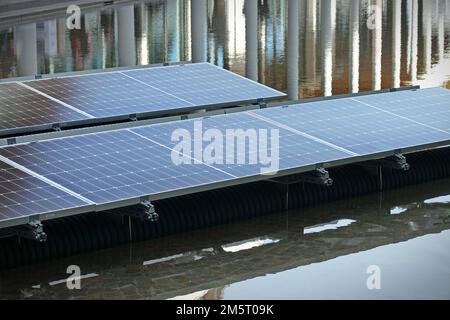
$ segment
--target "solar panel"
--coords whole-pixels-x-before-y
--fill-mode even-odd
[[[27,88],[17,83],[0,84],[0,135],[10,129],[44,125],[46,124],[89,119],[86,116],[81,114]]]
[[[127,71],[116,71],[39,80],[27,81],[20,84],[4,84],[0,86],[5,94],[0,97],[0,135],[17,134],[29,131],[51,129],[54,124],[59,126],[84,125],[102,122],[128,119],[130,116],[139,118],[160,116],[187,112],[205,108],[210,109],[257,102],[262,99],[269,100],[284,97],[285,94],[208,63],[146,68]],[[32,128],[37,125],[46,125],[46,128]],[[1,129],[17,129],[3,131]]]
[[[269,176],[262,176],[263,168],[271,166],[259,159],[262,146],[267,148],[265,156],[274,157],[273,152],[279,149],[278,176],[312,170],[319,166],[332,166],[378,158],[383,153],[393,154],[404,148],[414,147],[415,152],[432,146],[450,145],[450,134],[429,124],[423,124],[400,114],[404,110],[394,102],[391,109],[380,100],[371,100],[370,97],[378,99],[382,95],[332,100],[281,107],[151,125],[133,128],[10,146],[0,148],[0,156],[24,170],[49,181],[71,194],[97,205],[96,210],[107,205],[123,206],[128,201],[150,196],[153,200],[220,187],[264,179]],[[424,91],[424,99],[419,96],[403,106],[410,108],[412,104],[421,104],[425,110],[440,101],[442,95]],[[191,165],[177,164],[173,157],[175,150],[179,150],[180,137],[187,138],[189,149],[185,158]],[[209,158],[203,157],[208,147],[216,139],[222,140],[214,151],[217,157],[217,149],[222,153],[222,161],[208,162]],[[392,101],[403,99],[407,96],[402,92],[389,94]],[[440,125],[449,119],[449,114],[443,111]],[[251,147],[251,137],[258,139],[256,149]],[[232,148],[225,139],[230,135],[233,140]],[[279,139],[271,140],[273,134],[279,134]],[[260,139],[265,133],[266,145]],[[241,139],[235,137],[239,129]],[[245,160],[239,164],[239,155]],[[0,194],[9,191],[5,187]],[[234,156],[228,159],[229,151]],[[427,111],[417,110],[425,115]],[[252,164],[251,158],[258,159]]]
[[[277,165],[277,170],[282,171],[350,157],[353,155],[326,144],[321,143],[256,118],[246,113],[235,113],[226,115],[166,123],[130,129],[130,130],[158,143],[174,149],[181,139],[172,139],[172,134],[180,130],[189,133],[192,157],[195,157],[194,145],[199,139],[195,136],[201,124],[201,134],[205,136],[201,138],[201,150],[205,152],[200,155],[200,160],[208,163],[213,167],[221,170],[239,178],[257,175],[261,174],[264,167],[269,173],[271,165]],[[222,147],[217,149],[222,156],[214,158],[216,152],[210,153],[206,151],[211,139],[207,138],[208,130],[214,136],[212,129],[216,131]],[[279,157],[279,163],[270,162],[275,156]],[[267,143],[262,142],[262,136],[267,137]],[[267,156],[267,161],[262,161],[261,156]],[[239,130],[241,139],[235,138]],[[271,140],[276,134],[280,139]],[[238,163],[241,157],[241,164]],[[227,142],[227,132],[229,137]]]
[[[423,123],[427,117],[420,117],[426,114],[429,107],[441,102],[442,97],[429,96],[425,90],[425,98],[419,100],[414,99],[406,103],[393,104],[395,111],[386,111],[391,105],[388,101],[396,99],[397,95],[404,96],[404,92],[373,95],[362,97],[323,101],[290,106],[264,109],[254,113],[273,123],[287,126],[358,154],[365,155],[434,143],[448,140],[450,136],[447,132],[437,127],[432,127],[433,121],[428,121],[430,126]],[[446,125],[450,119],[449,109],[448,104],[442,103],[440,116],[439,127],[449,129]],[[378,100],[383,107],[373,107],[369,104]],[[411,115],[403,109],[416,109],[417,114]],[[418,111],[422,107],[422,111]]]
[[[404,91],[379,95],[375,95],[356,97],[353,99],[379,110],[385,111],[397,116],[404,117],[424,125],[450,133],[450,110],[449,106],[450,96],[450,90],[442,88],[432,88],[428,89]]]
[[[208,63],[197,63],[160,68],[140,69],[125,72],[123,73],[131,77],[167,93],[189,102],[193,105],[199,106],[219,104],[229,104],[247,101],[254,101],[259,98],[271,99],[285,96],[280,92]]]
[[[157,89],[142,83],[123,74],[116,72],[111,73],[103,73],[73,77],[67,77],[27,82],[28,85],[55,98],[97,118],[110,117],[155,111],[168,110],[188,107],[192,107],[193,104],[163,92]]]
[[[170,137],[174,130],[184,129],[194,134],[194,120],[187,120],[155,125],[129,130],[122,130],[32,143],[0,148],[0,155],[17,164],[99,205],[132,199],[185,189],[191,189],[201,186],[228,182],[246,177],[261,175],[261,164],[206,164],[198,163],[190,165],[175,165],[171,158],[174,145]],[[280,170],[286,170],[314,164],[326,160],[334,160],[346,158],[347,154],[290,132],[280,128]],[[217,129],[225,133],[227,129],[244,127],[248,129],[279,129],[244,113],[207,118],[203,121],[205,130]],[[238,142],[234,149],[236,159],[239,151]]]
[[[73,208],[78,208],[88,205],[86,202],[31,175],[6,163],[0,161],[0,221],[4,224],[11,220],[16,220],[21,219],[27,222],[27,217],[49,213],[59,212]]]
[[[113,202],[133,198],[150,195],[232,179],[231,175],[202,164],[190,166],[176,166],[172,163],[170,150],[126,130],[80,136],[21,145],[0,149],[0,154],[17,163],[57,183],[98,204]]]

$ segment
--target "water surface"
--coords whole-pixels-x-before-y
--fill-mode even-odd
[[[7,271],[0,272],[0,297],[26,299],[279,299],[418,299],[450,299],[450,254],[448,248],[450,244],[450,179],[430,183],[294,211],[281,213],[236,223],[90,253]],[[66,270],[69,265],[79,265],[83,276],[81,290],[68,290],[66,286]],[[367,268],[377,266],[380,271],[380,290],[369,290],[367,286]]]

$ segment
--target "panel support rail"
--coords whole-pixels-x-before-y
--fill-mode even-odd
[[[272,179],[268,181],[286,185],[295,184],[301,182],[320,185],[330,187],[333,185],[333,180],[330,176],[328,171],[322,167],[315,168],[315,170],[295,175],[278,178]]]

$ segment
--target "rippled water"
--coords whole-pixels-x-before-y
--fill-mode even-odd
[[[43,299],[53,298],[70,299],[242,299],[248,298],[287,299],[307,298],[344,299],[350,298],[385,299],[423,298],[450,299],[450,254],[448,248],[450,244],[450,179],[345,201],[336,202],[306,209],[273,215],[232,224],[81,255],[0,273],[0,298]],[[65,283],[67,265],[79,264],[83,278],[80,290],[67,290]],[[379,267],[381,290],[368,290],[367,285],[367,269],[371,266]]]

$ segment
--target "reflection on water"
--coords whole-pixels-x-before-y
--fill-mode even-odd
[[[1,26],[0,35],[0,78],[17,76],[29,70],[41,73],[50,73],[138,64],[145,64],[191,60],[206,60],[288,93],[291,99],[410,85],[450,87],[450,0],[326,0],[270,0],[266,1],[248,0],[198,0],[193,5],[187,0],[153,1],[139,2],[122,7],[111,6],[100,9],[82,10],[82,30],[67,30],[64,16],[24,25]],[[33,39],[38,43],[36,48],[32,47]]]
[[[388,192],[260,218],[232,224],[81,255],[0,273],[0,298],[44,299],[48,298],[77,299],[111,298],[116,299],[166,299],[299,298],[450,298],[450,254],[448,250],[450,243],[450,179]],[[76,264],[81,267],[82,290],[68,290],[64,282],[67,266]],[[380,266],[382,290],[367,290],[367,267],[372,265]]]
[[[349,219],[340,219],[342,220],[333,221],[328,223],[324,223],[317,225],[306,227],[304,227],[303,234],[309,234],[321,232],[329,230],[335,230],[335,229],[344,227],[348,226],[353,223],[357,221]]]

